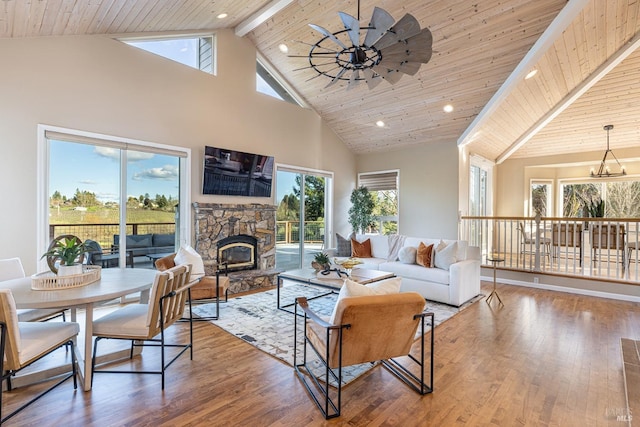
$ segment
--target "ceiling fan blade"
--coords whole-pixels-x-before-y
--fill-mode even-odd
[[[359,82],[359,71],[358,69],[354,69],[352,73],[349,81],[347,86],[347,90],[349,90],[355,87]]]
[[[347,46],[334,35],[324,28],[314,24],[309,24],[310,27],[322,34],[333,41],[337,44],[344,49],[347,49]]]
[[[393,84],[397,83],[401,78],[403,74],[398,72],[394,70],[392,70],[388,72],[386,76],[383,76],[383,78]]]
[[[331,86],[340,80],[341,76],[345,73],[347,69],[345,68],[341,68],[337,75],[325,86],[325,89]]]
[[[409,75],[415,75],[423,64],[419,62],[407,61],[403,61],[401,62],[395,62],[380,64],[387,69],[392,70]]]
[[[394,44],[387,47],[381,51],[382,55],[382,62],[389,60],[397,62],[409,61],[427,63],[430,59],[432,55],[432,36],[429,29],[425,28],[417,35],[406,40]]]
[[[412,76],[416,74],[420,68],[422,64],[419,62],[406,61],[400,65],[396,70],[400,72]]]
[[[365,76],[365,80],[370,90],[374,89],[383,79],[379,76],[375,75],[373,71],[369,68],[364,68],[363,73]]]
[[[373,45],[376,49],[381,50],[399,41],[403,41],[420,33],[420,25],[416,18],[409,14],[405,14],[398,22],[389,29],[387,33],[383,36]]]
[[[377,73],[384,79],[390,83],[394,84],[398,82],[402,76],[402,73],[396,71],[396,70],[381,66],[377,66],[372,69]]]
[[[358,20],[354,17],[346,13],[342,12],[338,12],[339,15],[345,27],[348,31],[348,34],[353,45],[354,46],[359,46],[360,34],[360,24]]]
[[[388,31],[395,21],[391,15],[383,9],[375,7],[368,27],[374,27],[368,30],[364,42],[364,46],[370,47]]]

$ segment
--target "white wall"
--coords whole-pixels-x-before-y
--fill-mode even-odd
[[[359,173],[393,169],[400,169],[399,208],[400,213],[399,224],[399,234],[421,237],[454,239],[458,237],[458,196],[459,168],[458,149],[455,141],[448,143],[430,143],[425,140],[425,144],[391,152],[365,154],[357,156],[357,169]]]
[[[594,152],[584,152],[567,155],[549,156],[521,159],[510,159],[497,166],[496,192],[495,196],[496,206],[495,216],[528,216],[527,210],[529,201],[530,180],[535,179],[544,179],[553,180],[554,190],[554,207],[556,206],[559,180],[588,180],[591,166],[596,168],[603,157],[603,150]],[[640,147],[630,149],[614,149],[615,154],[626,168],[628,178],[633,177],[637,179],[640,174]]]
[[[349,195],[355,183],[355,157],[314,112],[272,98],[255,91],[255,49],[248,40],[236,37],[232,31],[220,31],[217,38],[218,56],[218,75],[214,76],[192,69],[103,36],[73,36],[0,40],[0,56],[3,60],[0,69],[0,143],[4,153],[0,158],[0,180],[2,187],[3,214],[0,223],[0,258],[20,256],[29,275],[34,273],[36,262],[44,248],[36,248],[36,131],[38,123],[158,143],[192,148],[192,202],[265,203],[265,198],[250,198],[207,196],[201,195],[202,158],[205,144],[275,156],[276,162],[335,172],[335,206],[333,214],[337,227],[345,227]]]

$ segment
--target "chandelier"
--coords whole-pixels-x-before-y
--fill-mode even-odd
[[[607,147],[597,173],[592,167],[590,174],[591,177],[596,178],[617,177],[626,175],[626,171],[624,167],[620,163],[610,148],[609,143],[609,132],[614,126],[609,124],[604,126],[603,128],[607,133]],[[612,172],[607,162],[607,156],[611,155],[617,164],[618,172]],[[608,163],[613,164],[611,161]]]
[[[308,24],[324,37],[311,46],[308,56],[309,66],[301,69],[311,68],[318,73],[314,78],[324,76],[331,79],[325,88],[330,86],[341,80],[347,82],[347,90],[353,88],[361,81],[365,80],[370,90],[376,87],[383,79],[392,84],[398,83],[403,74],[415,75],[422,64],[430,60],[432,53],[432,33],[426,28],[421,30],[417,19],[408,13],[396,23],[389,13],[379,7],[375,7],[369,25],[360,27],[360,1],[357,1],[357,18],[343,12],[338,13],[345,29],[333,33],[319,25]],[[363,41],[361,39],[361,31],[366,31]]]

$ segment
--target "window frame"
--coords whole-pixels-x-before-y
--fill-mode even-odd
[[[286,81],[275,69],[264,56],[257,52],[256,55],[256,92],[264,94],[268,96],[273,97],[273,95],[257,90],[257,80],[259,75],[281,98],[274,98],[285,101],[303,108],[309,108],[308,104],[303,99]],[[265,79],[258,71],[260,66],[272,79]]]
[[[217,47],[216,43],[217,39],[214,33],[188,33],[190,34],[170,35],[142,36],[120,37],[115,39],[135,48],[140,49],[153,54],[203,72],[212,75],[217,75]],[[143,48],[141,47],[132,45],[131,43],[138,42],[155,42],[180,40],[183,39],[197,39],[198,41],[197,53],[198,59],[198,67],[194,67],[188,64]],[[200,58],[202,51],[201,39],[209,39],[211,48],[211,61],[210,70],[206,69],[203,69]]]
[[[358,173],[357,185],[359,187],[365,185],[370,192],[376,192],[388,190],[395,190],[396,193],[397,215],[391,215],[381,216],[377,218],[377,222],[379,225],[379,234],[382,235],[383,227],[383,222],[395,222],[397,226],[396,229],[396,233],[399,233],[400,227],[400,169],[392,169],[388,170],[365,172]],[[373,189],[366,184],[377,178],[378,177],[379,182],[377,187]],[[390,188],[389,182],[394,178],[388,177],[393,174],[395,174],[395,188]]]
[[[554,181],[551,179],[539,179],[533,178],[530,179],[528,196],[528,216],[533,217],[536,215],[533,209],[533,196],[532,191],[534,185],[545,185],[549,188],[549,192],[547,195],[547,209],[546,214],[541,214],[542,217],[552,217],[555,210],[553,204],[555,199],[554,194]]]

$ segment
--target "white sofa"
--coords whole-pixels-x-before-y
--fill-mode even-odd
[[[399,235],[386,236],[382,235],[355,235],[355,239],[360,242],[370,239],[372,258],[357,258],[363,263],[355,267],[374,269],[392,273],[402,278],[401,292],[414,291],[419,293],[426,299],[436,301],[455,306],[459,306],[476,296],[480,293],[480,248],[468,245],[468,241],[411,237]],[[403,247],[418,247],[422,241],[426,245],[434,244],[435,249],[442,241],[448,245],[456,243],[455,261],[446,269],[436,267],[428,268],[415,263],[402,262],[397,258]],[[333,248],[328,255],[333,256],[338,255]]]

